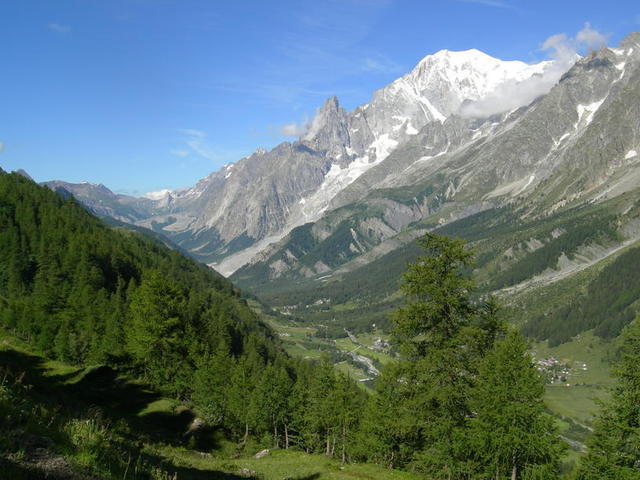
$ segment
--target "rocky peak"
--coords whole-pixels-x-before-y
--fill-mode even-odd
[[[22,169],[19,169],[15,171],[15,173],[29,180],[33,181],[33,179],[26,171]]]
[[[640,31],[636,31],[624,37],[620,44],[620,48],[635,48],[640,50]],[[640,53],[639,51],[635,53]]]
[[[343,155],[345,151],[345,147],[349,146],[348,117],[346,112],[339,104],[337,97],[333,96],[326,100],[324,104],[318,111],[314,117],[305,134],[301,137],[301,141],[308,143],[314,149],[320,151],[326,151],[329,156],[336,157]]]

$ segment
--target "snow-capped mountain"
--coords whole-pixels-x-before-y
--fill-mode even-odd
[[[163,232],[199,258],[210,263],[224,273],[229,274],[247,262],[271,243],[282,238],[295,227],[318,219],[330,208],[337,195],[368,171],[384,162],[393,151],[430,124],[441,124],[458,113],[464,105],[485,99],[505,83],[519,83],[536,76],[544,75],[551,62],[529,65],[523,62],[498,60],[476,50],[454,52],[445,50],[426,57],[409,73],[374,93],[370,102],[347,113],[335,97],[328,99],[318,111],[308,128],[298,141],[279,145],[270,151],[260,149],[250,156],[228,165],[198,182],[194,187],[175,192],[163,191],[147,195],[155,204],[154,214],[136,222]],[[468,118],[464,124],[478,122]]]
[[[524,218],[544,218],[562,209],[597,203],[634,191],[640,184],[640,121],[640,34],[631,34],[615,49],[603,48],[580,59],[546,95],[523,107],[486,118],[466,118],[454,113],[442,121],[431,121],[394,149],[382,163],[374,165],[338,193],[323,216],[312,224],[297,229],[280,242],[265,250],[237,275],[248,285],[257,280],[298,277],[337,278],[341,272],[352,271],[398,248],[428,230],[483,211],[510,205]],[[631,225],[629,232],[638,232]]]
[[[477,50],[456,52],[444,50],[423,58],[412,71],[372,94],[371,101],[347,113],[335,97],[329,98],[318,111],[304,134],[296,142],[285,142],[268,151],[262,149],[209,175],[189,189],[148,193],[139,212],[120,217],[164,234],[197,257],[228,275],[249,262],[256,263],[268,257],[294,228],[312,223],[314,243],[332,235],[339,223],[353,213],[352,204],[374,196],[377,200],[366,200],[383,213],[383,221],[367,219],[350,235],[357,236],[358,228],[370,223],[370,243],[354,241],[350,251],[360,254],[396,235],[408,225],[455,201],[460,206],[442,221],[540,190],[536,187],[556,182],[553,177],[567,162],[602,109],[614,100],[631,75],[640,49],[636,47],[637,35],[630,35],[618,49],[604,49],[579,60],[567,73],[572,64],[547,61],[531,65],[523,62],[499,60]],[[397,206],[380,191],[408,186],[433,184],[437,176],[437,198],[416,197],[413,205]],[[327,270],[324,265],[307,269],[306,276]],[[290,257],[288,261],[292,269],[297,260]],[[278,262],[278,272],[289,269]],[[134,206],[130,199],[120,199]]]

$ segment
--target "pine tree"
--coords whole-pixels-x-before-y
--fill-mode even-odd
[[[283,364],[269,365],[264,369],[251,399],[251,408],[258,431],[272,434],[273,444],[276,448],[288,444],[286,427],[289,423],[288,416],[288,399],[291,393],[293,382]]]
[[[478,466],[478,478],[497,479],[552,479],[557,477],[557,470],[563,445],[557,434],[552,418],[546,414],[542,398],[544,394],[544,383],[528,352],[526,343],[520,334],[512,329],[505,340],[499,342],[482,362],[476,386],[472,389],[471,406],[473,413],[462,447],[473,453],[472,460]]]
[[[412,398],[415,393],[415,388],[403,379],[407,378],[402,371],[404,364],[387,366],[382,376],[378,378],[375,394],[370,396],[367,403],[356,439],[357,458],[374,462],[385,466],[391,469],[406,465],[421,445],[420,429]]]
[[[323,359],[317,368],[316,375],[312,380],[310,387],[308,408],[307,413],[307,419],[309,428],[312,438],[314,449],[323,446],[324,453],[329,456],[333,456],[335,449],[337,430],[337,423],[336,378],[333,365],[326,359]]]
[[[613,370],[613,375],[617,380],[617,384],[612,391],[611,397],[603,407],[595,426],[594,433],[588,444],[589,450],[581,462],[576,475],[577,480],[637,480],[640,475],[640,321],[638,318],[628,326],[622,335],[621,356],[620,360]]]

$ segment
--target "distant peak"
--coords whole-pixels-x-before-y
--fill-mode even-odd
[[[457,51],[445,49],[439,51],[433,54],[428,55],[422,59],[420,63],[429,61],[430,60],[452,60],[462,62],[472,61],[481,58],[485,59],[490,58],[496,60],[495,58],[477,49],[473,48],[474,49],[463,50]]]
[[[334,95],[326,100],[321,108],[317,112],[307,130],[305,134],[300,138],[303,140],[312,140],[322,129],[339,121],[338,119],[345,113],[339,104],[338,98]]]
[[[33,181],[33,179],[26,171],[22,169],[19,169],[14,172],[15,173],[29,180]]]
[[[620,43],[620,47],[627,48],[640,47],[640,31],[636,31],[629,34],[624,37]]]
[[[329,110],[333,111],[337,111],[339,107],[339,102],[337,96],[333,96],[329,97],[325,102],[321,108],[321,111],[325,111]]]

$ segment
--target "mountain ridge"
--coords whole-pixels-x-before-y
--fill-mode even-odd
[[[373,94],[371,102],[346,113],[335,97],[329,98],[319,110],[305,133],[295,142],[284,142],[268,152],[260,150],[205,177],[193,187],[155,195],[152,205],[144,199],[138,217],[130,213],[119,217],[165,234],[196,257],[226,274],[233,272],[270,244],[280,239],[295,227],[319,219],[323,213],[336,207],[331,201],[343,190],[365,173],[385,161],[393,150],[416,134],[428,123],[441,123],[465,102],[480,99],[495,89],[501,82],[509,80],[519,81],[540,73],[552,63],[547,62],[531,65],[516,61],[503,62],[476,50],[453,52],[446,50],[424,57],[412,71]],[[465,78],[474,73],[472,81]],[[110,215],[109,211],[97,212]]]

